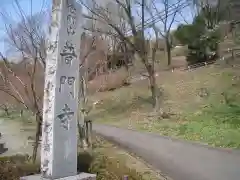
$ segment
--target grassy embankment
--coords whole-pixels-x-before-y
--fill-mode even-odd
[[[147,86],[147,80],[140,81],[127,87],[123,87],[115,91],[98,93],[91,97],[92,100],[101,99],[102,101],[91,114],[91,118],[96,122],[114,125],[120,127],[136,129],[142,131],[155,132],[163,135],[175,137],[183,139],[196,141],[214,146],[236,148],[240,148],[240,98],[239,94],[240,84],[240,67],[235,68],[217,65],[211,65],[211,66],[200,68],[190,72],[185,71],[177,72],[162,72],[157,79],[158,85],[162,88],[164,92],[161,98],[161,107],[164,112],[164,117],[152,112],[150,95]]]

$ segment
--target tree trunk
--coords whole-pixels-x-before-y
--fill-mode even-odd
[[[80,145],[82,148],[84,145],[84,141],[83,143],[85,136],[85,132],[84,128],[80,123],[78,120],[78,129],[79,139],[81,144]]]
[[[86,147],[86,143],[87,145],[86,140],[86,135],[87,137],[86,130],[85,117],[84,112],[79,111],[81,112],[80,113],[79,118],[81,119],[78,119],[78,131],[79,135],[80,147],[84,148],[85,149]]]
[[[89,121],[89,145],[92,151],[92,121]]]
[[[149,81],[152,98],[152,101],[153,107],[156,111],[157,110],[160,108],[159,100],[159,96],[158,87],[157,88],[155,73],[153,72],[155,72],[153,67],[152,65],[148,65],[147,68],[149,76]]]
[[[166,40],[166,46],[167,54],[167,58],[168,66],[172,65],[171,64],[171,59],[172,61],[171,56],[171,46],[168,40]]]
[[[85,66],[80,69],[79,78],[81,80],[79,84],[79,100],[78,98],[80,110],[78,113],[78,118],[77,122],[78,124],[79,142],[81,147],[84,147],[86,134],[85,133],[85,119],[86,105],[87,99],[86,94],[87,96],[86,92],[88,79],[88,74],[87,76],[88,71],[88,67],[87,62],[88,62],[87,60]],[[96,73],[96,76],[98,72],[98,68],[95,73]]]
[[[231,52],[232,61],[233,60],[235,60],[234,49],[232,47]]]
[[[9,112],[7,107],[4,108],[5,114],[7,116],[9,116]]]
[[[159,105],[160,107],[159,103],[158,88],[157,89],[156,78],[154,74],[153,76],[151,76],[149,80],[150,80],[150,87],[152,96],[153,108],[157,110],[158,109],[160,108]]]
[[[86,142],[89,146],[89,123],[88,122],[90,121],[85,120],[85,134]]]
[[[34,146],[32,154],[32,160],[34,164],[36,161],[37,153],[39,145],[40,135],[41,137],[41,132],[42,116],[40,114],[36,114],[36,118],[37,126],[36,130],[35,139]]]
[[[85,123],[85,130],[86,138],[86,142],[89,148],[90,147],[92,151],[92,121],[90,120],[86,120]]]
[[[24,116],[23,115],[23,110],[20,110],[20,117]]]

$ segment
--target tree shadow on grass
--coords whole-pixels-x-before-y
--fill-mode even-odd
[[[79,173],[82,172],[90,173],[89,168],[90,170],[91,165],[94,160],[94,158],[90,153],[86,152],[82,152],[78,154],[77,163],[77,170]]]

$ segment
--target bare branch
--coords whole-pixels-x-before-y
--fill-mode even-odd
[[[37,83],[41,83],[43,80],[43,76],[40,77],[36,76],[37,71],[41,71],[42,73],[45,66],[46,48],[45,39],[44,22],[45,14],[42,10],[44,9],[44,4],[42,4],[41,11],[39,14],[33,14],[31,13],[28,17],[21,6],[18,0],[14,0],[13,6],[15,11],[19,17],[20,21],[19,23],[14,22],[8,14],[1,10],[0,14],[5,26],[5,44],[10,48],[11,52],[16,51],[20,61],[19,68],[17,62],[13,63],[10,63],[9,59],[0,52],[0,57],[3,61],[3,66],[0,72],[3,80],[4,77],[4,84],[0,90],[16,100],[18,103],[24,106],[24,108],[29,109],[34,113],[41,113],[42,109],[41,105],[42,97],[42,90],[37,87]],[[39,70],[38,66],[41,64],[43,68]]]

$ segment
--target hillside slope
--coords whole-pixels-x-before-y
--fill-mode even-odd
[[[122,88],[109,93],[98,93],[91,97],[92,100],[102,100],[91,113],[90,116],[94,121],[110,124],[117,126],[145,131],[156,132],[160,134],[206,143],[210,145],[224,147],[240,148],[240,108],[237,103],[240,102],[239,90],[240,86],[240,66],[234,66],[218,65],[214,64],[207,67],[203,67],[192,71],[174,71],[173,73],[169,71],[160,73],[157,79],[159,87],[163,88],[163,97],[161,97],[161,109],[163,113],[156,113],[152,112],[151,101],[149,92],[147,88],[148,83],[147,80],[139,81],[131,86]]]

